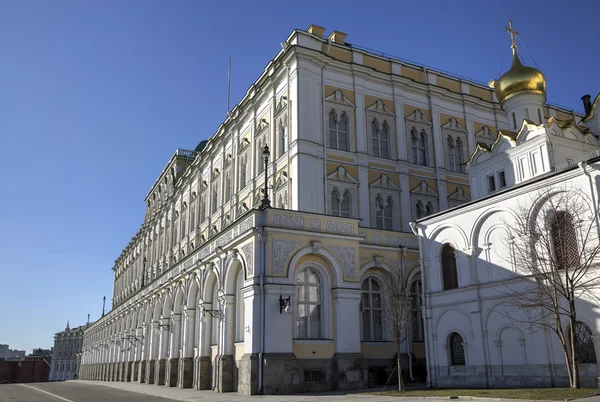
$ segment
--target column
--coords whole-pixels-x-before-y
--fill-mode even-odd
[[[369,191],[368,172],[369,170],[367,166],[358,166],[358,182],[359,180],[358,196],[359,214],[358,218],[363,219],[359,224],[360,226],[369,227],[371,226],[370,211],[370,202]],[[366,164],[366,160],[362,162]],[[359,162],[360,160],[363,158],[359,158]]]
[[[219,339],[218,376],[217,389],[221,392],[229,392],[233,391],[233,372],[235,364],[234,361],[234,344],[236,315],[235,314],[235,296],[231,295],[226,295],[221,298],[221,304],[223,307],[223,318],[219,321],[221,328]]]
[[[179,352],[180,348],[181,330],[181,314],[177,313],[173,313],[171,316],[171,334],[170,353],[166,371],[165,385],[172,387],[177,386]]]
[[[179,379],[178,384],[180,388],[191,388],[193,383],[194,334],[195,326],[195,309],[191,308],[187,308],[183,311],[184,323],[182,346],[182,355],[179,362]]]
[[[155,369],[156,357],[158,350],[158,342],[159,330],[157,321],[151,321],[149,328],[150,335],[148,355],[146,371],[147,383],[150,384],[154,384],[155,380]]]
[[[166,363],[168,357],[169,339],[169,335],[171,330],[170,323],[170,319],[165,317],[161,317],[160,322],[161,326],[160,331],[159,347],[158,354],[158,358],[156,366],[156,372],[155,377],[157,385],[165,385],[165,381]]]

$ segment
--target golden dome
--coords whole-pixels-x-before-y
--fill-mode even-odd
[[[525,66],[520,62],[515,45],[513,43],[513,60],[511,68],[495,82],[494,87],[498,100],[502,102],[520,91],[527,91],[542,94],[545,98],[546,90],[546,81],[542,72],[532,67]]]

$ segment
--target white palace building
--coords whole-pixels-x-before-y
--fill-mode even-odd
[[[202,141],[194,151],[176,150],[147,195],[145,221],[114,263],[113,309],[85,331],[79,379],[144,382],[148,384],[251,395],[366,388],[386,381],[396,366],[396,347],[383,317],[382,283],[390,271],[403,271],[411,293],[412,325],[400,351],[405,380],[426,381],[433,385],[494,385],[511,372],[520,378],[535,364],[537,377],[545,377],[547,364],[561,364],[557,352],[550,363],[541,357],[548,347],[539,340],[512,334],[497,352],[489,345],[504,338],[490,312],[494,303],[482,300],[487,276],[460,270],[455,290],[442,287],[435,241],[449,239],[457,251],[459,268],[485,243],[469,231],[483,211],[499,202],[488,196],[488,175],[496,175],[497,196],[509,203],[511,191],[535,176],[554,172],[560,166],[600,147],[600,102],[586,100],[586,115],[545,104],[545,79],[539,71],[521,65],[516,54],[512,69],[492,85],[485,85],[371,52],[345,42],[346,34],[336,31],[325,37],[324,28],[313,25],[306,31],[294,30],[256,82],[208,141]],[[525,159],[523,170],[510,170],[507,161]],[[455,333],[456,357],[451,361],[448,337]],[[595,319],[588,318],[592,333],[599,333]],[[444,222],[451,220],[454,233],[446,232]],[[503,364],[510,364],[513,370],[503,370]]]

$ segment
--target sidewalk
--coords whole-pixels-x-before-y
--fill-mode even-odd
[[[252,399],[259,399],[268,401],[295,402],[324,401],[349,402],[408,402],[417,400],[423,402],[422,398],[404,398],[400,399],[393,397],[376,396],[363,393],[350,394],[338,392],[322,393],[305,393],[293,395],[267,395],[245,396],[234,393],[219,393],[208,390],[201,391],[190,389],[184,389],[127,382],[113,382],[81,380],[67,381],[83,384],[105,386],[132,392],[161,397],[188,402],[208,401],[223,402],[246,402]],[[428,398],[428,402],[443,401],[447,402],[448,398]],[[373,393],[381,389],[372,389]]]

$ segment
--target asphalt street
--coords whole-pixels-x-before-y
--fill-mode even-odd
[[[67,402],[118,402],[122,401],[129,402],[167,402],[175,400],[118,389],[96,385],[86,384],[79,384],[75,382],[51,382],[47,383],[19,384],[8,384],[0,385],[0,402],[56,402],[60,401]]]

